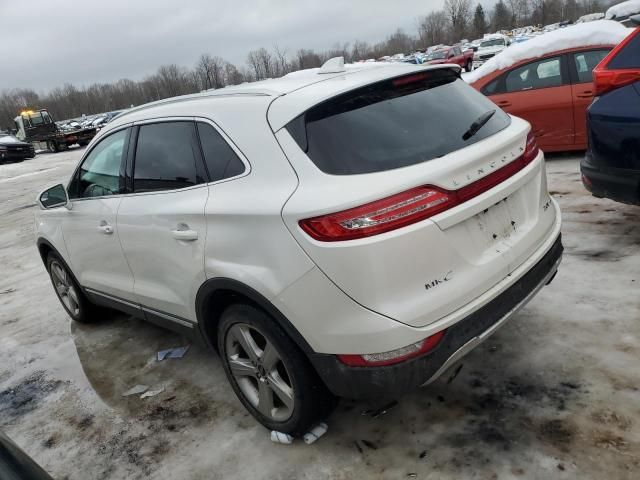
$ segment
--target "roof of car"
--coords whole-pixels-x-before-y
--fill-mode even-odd
[[[210,109],[211,101],[216,101],[217,106],[228,103],[241,104],[252,103],[258,108],[269,109],[268,119],[273,130],[277,131],[294,118],[312,106],[345,91],[382,80],[418,71],[439,68],[457,68],[452,65],[421,66],[404,63],[363,63],[344,66],[343,72],[324,73],[321,68],[313,68],[290,73],[280,78],[240,84],[194,94],[170,98],[135,107],[115,117],[109,124],[109,131],[123,125],[148,119],[178,115],[177,111],[185,111],[179,115],[204,115],[205,111],[198,113],[198,103],[204,103]],[[188,109],[183,107],[189,103]],[[106,128],[101,133],[106,133]]]

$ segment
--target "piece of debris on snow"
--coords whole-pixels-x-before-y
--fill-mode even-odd
[[[149,387],[148,386],[139,384],[133,387],[122,394],[123,397],[141,394],[147,391]]]
[[[276,430],[272,431],[271,432],[271,441],[275,443],[286,444],[291,444],[293,441],[293,437],[290,435],[282,432],[274,431]]]
[[[179,347],[175,347],[157,352],[157,360],[160,361],[164,360],[168,358],[182,358],[188,352],[190,345]]]
[[[417,473],[413,472],[411,472],[407,474],[407,477],[410,478],[415,478],[417,477]]]
[[[142,399],[155,396],[163,392],[164,392],[164,388],[160,388],[156,390],[149,390],[142,394],[140,397]]]
[[[360,454],[363,454],[363,450],[362,448],[359,444],[357,440],[355,440],[354,443],[356,447]]]
[[[12,293],[16,291],[14,288],[9,288],[2,291],[0,291],[0,295],[5,294]]]
[[[306,444],[312,444],[323,435],[327,432],[328,428],[326,423],[321,422],[317,425],[311,430],[303,436],[303,439]]]
[[[371,409],[363,411],[362,414],[363,416],[367,415],[373,418],[378,418],[386,414],[391,409],[398,405],[398,403],[395,399],[387,404],[377,409]]]

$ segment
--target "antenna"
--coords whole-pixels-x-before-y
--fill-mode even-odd
[[[320,74],[341,73],[346,71],[344,64],[344,59],[343,55],[338,57],[335,57],[328,60],[321,66],[317,73]]]

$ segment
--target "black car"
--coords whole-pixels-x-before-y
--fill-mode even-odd
[[[637,28],[606,56],[593,71],[593,78],[595,90],[595,99],[588,109],[587,114],[588,149],[581,163],[582,180],[585,187],[596,197],[605,197],[619,202],[640,205],[640,28]],[[640,15],[632,18],[640,25]]]
[[[32,144],[20,141],[19,139],[9,134],[0,133],[0,163],[7,161],[22,161],[27,158],[35,158],[35,150]]]

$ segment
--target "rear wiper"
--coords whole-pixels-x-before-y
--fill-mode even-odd
[[[462,139],[465,141],[469,139],[477,133],[492,117],[495,114],[496,110],[490,110],[484,113],[477,118],[471,125],[467,131],[463,134]]]

